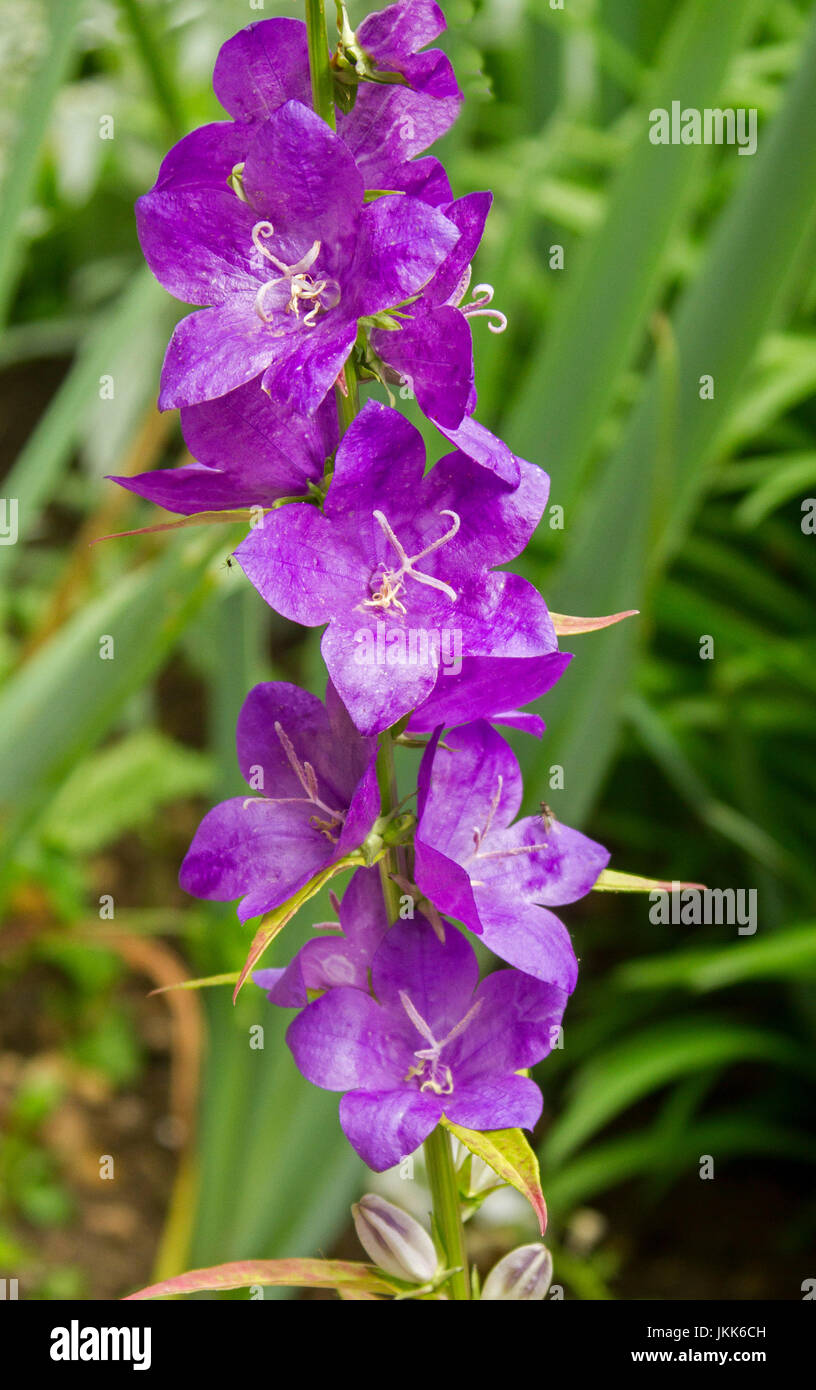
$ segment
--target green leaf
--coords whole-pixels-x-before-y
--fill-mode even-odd
[[[392,1296],[402,1285],[393,1284],[372,1265],[348,1261],[296,1259],[238,1261],[191,1271],[144,1288],[128,1296],[126,1300],[142,1300],[207,1291],[222,1291],[251,1286],[276,1286],[347,1289],[383,1296]]]
[[[160,987],[151,991],[151,995],[157,995],[179,990],[184,990],[188,991],[220,986],[226,984],[235,984],[238,979],[238,971],[218,973],[210,976],[186,980]]]
[[[211,784],[211,765],[207,757],[147,728],[127,736],[112,746],[83,761],[58,791],[41,824],[41,834],[50,842],[75,854],[96,851],[115,840],[126,831],[141,827],[148,822],[157,807],[179,798],[204,792]]]
[[[121,578],[109,591],[84,606],[7,682],[0,696],[0,813],[9,820],[6,850],[48,804],[81,756],[96,745],[119,716],[124,702],[155,671],[215,582],[206,572],[216,548],[199,538],[186,545],[175,545],[156,560]],[[100,641],[108,636],[114,639],[112,659],[102,659]]]
[[[19,530],[21,540],[29,535],[35,526],[43,504],[54,492],[61,472],[67,465],[85,426],[90,401],[98,398],[99,376],[106,373],[124,344],[136,337],[145,323],[153,326],[158,337],[162,337],[173,324],[172,303],[145,269],[135,276],[121,296],[99,319],[84,341],[71,368],[20,453],[4,484],[4,496],[18,498]],[[15,562],[16,546],[0,546],[0,573]]]
[[[694,1017],[680,1019],[644,1030],[605,1051],[580,1071],[573,1097],[549,1131],[541,1153],[546,1164],[560,1164],[594,1133],[637,1101],[680,1077],[711,1067],[720,1067],[747,1060],[807,1069],[809,1059],[797,1046],[779,1035],[719,1019]]]
[[[546,1232],[547,1218],[547,1208],[541,1188],[538,1159],[521,1130],[515,1129],[477,1132],[459,1126],[443,1117],[442,1123],[469,1151],[482,1159],[507,1183],[512,1186],[528,1200],[536,1214],[542,1236]]]
[[[570,1210],[621,1184],[657,1173],[668,1173],[675,1177],[698,1170],[700,1154],[714,1154],[719,1162],[745,1154],[767,1155],[776,1162],[783,1156],[811,1164],[816,1156],[816,1144],[810,1137],[769,1121],[768,1117],[737,1113],[707,1117],[687,1125],[678,1133],[668,1136],[659,1122],[650,1129],[595,1144],[585,1152],[571,1156],[568,1162],[550,1172],[546,1164],[547,1186],[551,1209],[557,1211],[562,1225]]]
[[[516,401],[506,426],[507,437],[522,456],[533,459],[540,453],[543,430],[547,456],[557,468],[558,498],[570,510],[579,490],[586,458],[595,436],[614,399],[619,378],[636,349],[665,275],[667,250],[686,212],[707,153],[702,148],[655,146],[648,141],[648,112],[654,107],[668,107],[680,95],[685,107],[714,107],[725,76],[758,6],[753,3],[734,5],[732,0],[694,0],[678,8],[647,93],[631,125],[637,136],[611,190],[606,218],[570,273],[545,337],[517,384]],[[583,611],[603,611],[599,603]]]
[[[740,183],[723,211],[700,270],[681,297],[671,330],[648,376],[643,394],[591,489],[586,489],[567,532],[568,548],[548,591],[554,607],[590,612],[635,606],[649,613],[652,584],[662,565],[678,550],[707,481],[707,473],[761,338],[785,310],[804,268],[816,214],[816,143],[809,136],[816,123],[816,14],[802,46],[800,67],[753,160],[741,160]],[[536,376],[520,421],[511,421],[509,439],[523,454],[543,430],[554,460],[574,484],[581,480],[572,472],[588,441],[584,417],[596,423],[616,372],[612,352],[625,361],[634,295],[638,314],[645,307],[629,278],[631,254],[655,261],[657,229],[643,200],[660,202],[671,177],[674,195],[695,171],[681,147],[649,147],[645,136],[615,194],[615,206],[568,306],[580,310],[568,342],[565,322],[547,338],[552,370],[546,378]],[[548,696],[548,738],[565,770],[564,816],[580,821],[596,796],[616,747],[622,696],[636,671],[637,635],[648,627],[642,623],[619,625],[587,645],[573,674]],[[686,28],[685,65],[700,64],[697,78],[689,69],[663,105],[682,92],[684,104],[706,107],[716,101],[692,99],[688,93],[710,83],[717,87],[753,7],[701,3],[684,6],[677,23]],[[714,376],[715,398],[701,399],[698,386],[702,375]],[[639,181],[627,206],[619,200],[637,171]],[[613,327],[619,313],[626,327]],[[513,430],[527,421],[520,437]]]
[[[674,881],[656,880],[615,870],[605,869],[600,874],[593,887],[593,891],[616,892],[638,892],[669,891],[690,888],[702,889],[704,884]]]
[[[318,872],[295,894],[263,919],[253,939],[249,953],[239,974],[233,996],[235,1001],[250,975],[269,945],[306,902],[320,891],[332,878],[350,868],[365,865],[367,861],[360,852],[346,856]]]
[[[55,99],[77,43],[82,0],[63,0],[47,8],[49,19],[49,45],[42,54],[42,60],[31,81],[17,116],[18,124],[17,135],[6,163],[6,172],[0,192],[0,320],[4,321],[13,290],[19,252],[17,235],[20,219],[28,204],[37,174],[41,145],[47,129]],[[15,492],[8,490],[6,496],[18,496]]]
[[[797,982],[816,978],[816,922],[810,922],[751,939],[740,939],[723,948],[702,948],[628,962],[616,972],[615,981],[626,989],[663,989],[677,987],[701,993],[756,979],[779,978]]]

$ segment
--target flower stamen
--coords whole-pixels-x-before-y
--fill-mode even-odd
[[[288,282],[289,298],[285,311],[300,319],[300,301],[311,302],[311,306],[303,316],[302,323],[309,328],[314,327],[318,314],[336,306],[340,298],[340,289],[336,281],[329,279],[315,279],[308,273],[320,254],[322,242],[315,240],[309,250],[295,263],[288,265],[276,257],[264,241],[274,235],[274,227],[269,221],[259,221],[252,229],[251,238],[256,250],[273,264],[281,273],[260,286],[255,298],[255,311],[263,321],[269,322],[272,316],[266,311],[265,302],[268,291],[284,282]]]
[[[442,1050],[464,1032],[481,1008],[483,1000],[476,1000],[468,1012],[448,1033],[442,1040],[436,1040],[430,1026],[421,1016],[406,991],[400,991],[399,998],[406,1013],[416,1029],[428,1043],[428,1047],[415,1050],[413,1055],[418,1059],[419,1065],[412,1065],[404,1079],[425,1077],[420,1086],[421,1091],[432,1090],[437,1094],[450,1094],[454,1088],[451,1068],[441,1061]]]
[[[414,569],[416,564],[447,543],[458,533],[461,523],[459,515],[450,509],[442,509],[440,515],[452,518],[453,523],[447,531],[415,555],[409,557],[383,512],[377,509],[373,513],[374,517],[396,552],[401,566],[396,570],[389,570],[383,566],[379,581],[379,587],[370,598],[363,601],[363,606],[388,610],[393,606],[403,613],[407,611],[399,596],[405,586],[405,579],[409,576],[419,583],[443,592],[455,603],[458,596],[456,590],[443,580]]]
[[[479,854],[480,845],[488,834],[500,802],[503,788],[503,775],[499,773],[497,781],[497,788],[492,799],[485,824],[481,831],[477,827],[473,828],[474,845],[477,857],[486,857]]]

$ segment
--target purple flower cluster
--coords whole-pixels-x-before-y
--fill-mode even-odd
[[[485,192],[454,199],[442,164],[424,152],[454,121],[462,100],[447,56],[427,47],[445,26],[440,7],[428,0],[399,0],[342,39],[331,61],[338,106],[335,131],[312,109],[306,25],[286,18],[254,23],[224,44],[215,67],[215,91],[231,119],[195,130],[171,150],[136,212],[144,256],[163,287],[196,310],[180,320],[169,345],[162,373],[160,408],[177,408],[194,464],[116,481],[181,515],[253,508],[258,516],[235,554],[246,576],[271,608],[296,623],[323,629],[321,648],[329,678],[325,704],[291,684],[267,683],[249,692],[237,726],[238,759],[249,793],[218,805],[204,818],[181,868],[181,886],[201,899],[236,900],[242,921],[281,909],[350,863],[360,864],[336,909],[340,922],[308,942],[285,968],[256,970],[254,978],[275,1005],[298,1010],[287,1037],[299,1070],[316,1085],[343,1093],[339,1118],[351,1143],[373,1169],[384,1169],[419,1146],[443,1118],[472,1130],[533,1127],[541,1110],[541,1093],[525,1072],[551,1051],[578,971],[570,936],[553,910],[588,894],[609,859],[603,848],[545,813],[517,820],[522,793],[520,768],[497,723],[541,734],[541,718],[524,708],[558,681],[568,665],[545,602],[530,582],[506,568],[528,544],[547,504],[549,479],[476,421],[471,318],[485,315],[502,328],[489,285],[467,290],[491,201]],[[407,387],[449,451],[429,467],[422,435],[394,409],[371,396],[356,410],[358,384]],[[416,813],[403,813],[384,790],[394,741],[423,746]],[[508,966],[480,978],[477,957],[463,927]],[[387,906],[402,891],[400,918]]]

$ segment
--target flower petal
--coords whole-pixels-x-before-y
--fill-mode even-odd
[[[185,891],[199,898],[227,902],[244,895],[237,914],[242,921],[268,911],[283,902],[332,857],[330,844],[309,822],[307,810],[303,805],[271,804],[260,799],[239,797],[221,803],[207,814],[198,829],[181,867],[179,881]]]
[[[308,106],[311,100],[307,35],[303,21],[286,18],[270,18],[247,26],[230,38],[220,49],[213,74],[213,87],[219,102],[237,121],[250,123],[263,120],[286,101],[293,98]]]
[[[373,620],[360,612],[358,626],[352,626],[354,614],[345,621],[333,621],[322,637],[321,651],[333,683],[359,731],[365,735],[373,735],[389,727],[428,696],[436,681],[438,668],[433,659],[431,647],[427,660],[393,664],[379,659]]]
[[[569,653],[552,652],[540,657],[525,658],[485,657],[464,657],[459,673],[444,664],[432,693],[412,714],[407,727],[409,732],[431,731],[439,725],[452,726],[478,718],[509,724],[540,735],[544,725],[537,715],[521,715],[512,707],[525,705],[541,696],[557,682],[572,659]]]
[[[387,1016],[373,998],[357,989],[342,986],[327,993],[304,1009],[290,1024],[286,1037],[298,1068],[309,1082],[328,1090],[343,1091],[358,1088],[391,1090],[400,1084],[413,1059],[403,1040],[390,1035]]]
[[[474,381],[472,342],[470,328],[466,318],[458,309],[446,305],[427,309],[421,302],[410,309],[412,317],[404,319],[399,330],[390,332],[375,330],[371,335],[371,342],[386,364],[399,374],[403,382],[414,394],[420,407],[427,416],[447,428],[458,428],[467,410]]]
[[[208,306],[224,304],[232,295],[257,291],[264,277],[258,273],[258,257],[252,242],[252,227],[257,218],[250,208],[225,187],[221,191],[208,187],[185,187],[179,191],[174,188],[160,188],[143,195],[136,203],[137,228],[142,251],[153,274],[168,292],[185,303]]]
[[[514,487],[519,484],[521,473],[520,461],[515,457],[505,443],[470,416],[465,416],[457,428],[450,428],[436,421],[437,428],[463,454],[494,473],[503,481]]]
[[[431,279],[450,256],[460,237],[459,228],[441,212],[420,199],[401,194],[379,198],[365,207],[360,219],[359,234],[354,261],[349,276],[354,285],[354,313],[358,318],[398,305],[419,292]]]
[[[222,193],[227,193],[227,180],[235,165],[244,159],[247,143],[247,132],[232,121],[210,123],[195,129],[176,143],[162,161],[153,191],[209,188]]]
[[[568,931],[560,920],[546,908],[520,904],[516,901],[497,900],[489,891],[476,889],[474,893],[483,930],[481,939],[488,948],[507,963],[538,979],[555,985],[570,994],[577,982],[577,962]]]
[[[460,1089],[456,1087],[451,1095],[444,1098],[446,1116],[455,1124],[474,1130],[486,1130],[516,1128],[532,1129],[540,1116],[543,1104],[540,1089],[531,1079],[512,1074],[494,1081],[480,1081],[478,1085]]]
[[[322,243],[317,265],[331,276],[340,279],[354,252],[363,205],[364,181],[346,145],[310,107],[298,101],[287,101],[256,127],[245,161],[244,187],[254,209],[273,224],[277,236],[302,239],[307,245],[316,239]]]
[[[456,226],[460,233],[459,239],[433,278],[427,289],[428,303],[441,304],[450,301],[459,287],[481,242],[487,217],[492,203],[492,194],[488,192],[474,192],[443,206],[440,210]]]
[[[332,480],[325,504],[325,515],[345,528],[346,535],[358,542],[360,550],[371,559],[396,558],[392,550],[387,554],[388,545],[373,514],[379,508],[395,519],[416,514],[417,492],[421,489],[425,465],[425,446],[420,432],[398,412],[370,399],[347,430],[338,448]]]
[[[609,862],[610,854],[605,848],[577,831],[557,821],[545,823],[542,817],[528,817],[505,829],[498,829],[490,840],[490,851],[496,857],[483,860],[478,874],[498,893],[511,892],[529,901],[555,906],[576,902],[591,890],[599,875]]]
[[[404,1029],[417,1048],[427,1046],[411,1021],[401,1001],[402,994],[408,995],[412,1004],[439,1041],[468,1013],[479,978],[478,964],[474,951],[462,933],[450,924],[444,926],[444,942],[440,940],[424,916],[412,920],[398,921],[388,931],[374,957],[371,969],[373,991],[378,1000],[397,1019],[393,1030]]]
[[[478,1085],[485,1076],[515,1072],[535,1065],[548,1055],[557,1040],[567,999],[566,993],[555,985],[543,982],[517,970],[496,970],[482,981],[476,993],[480,1008],[468,1027],[452,1044],[450,1057],[446,1057],[454,1071],[456,1086],[468,1084]]]
[[[354,1149],[373,1171],[381,1172],[397,1164],[420,1146],[436,1126],[443,1112],[442,1098],[431,1092],[422,1092],[405,1088],[397,1090],[354,1090],[345,1095],[340,1102],[340,1122],[346,1136]]]
[[[335,401],[329,399],[310,417],[290,417],[275,409],[257,379],[216,400],[185,408],[181,413],[181,424],[186,444],[195,459],[238,479],[248,490],[255,484],[257,500],[305,492],[307,481],[322,479],[325,462],[336,447],[338,431]]]
[[[310,330],[295,318],[293,329],[276,337],[274,348],[269,355],[269,364],[262,378],[262,386],[275,406],[283,408],[297,416],[312,414],[329,394],[355,342],[357,334],[356,320],[344,316],[339,308],[326,313]]]
[[[166,353],[162,370],[159,408],[163,410],[192,405],[222,396],[263,373],[275,355],[283,353],[285,339],[275,336],[274,328],[259,318],[255,311],[253,292],[235,294],[224,304],[192,313],[177,324]]]
[[[351,608],[367,591],[369,570],[354,553],[338,544],[330,519],[312,505],[291,504],[265,517],[263,527],[253,528],[234,553],[247,577],[268,604],[289,620],[309,627],[324,623],[342,607]]]
[[[453,730],[445,737],[445,747],[436,747],[436,740],[425,750],[419,774],[419,816],[418,837],[426,844],[469,868],[476,849],[477,832],[483,835],[487,825],[492,831],[510,824],[520,807],[523,789],[520,768],[509,744],[483,719]]]

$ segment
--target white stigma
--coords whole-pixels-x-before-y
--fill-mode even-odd
[[[423,1076],[429,1068],[430,1074],[421,1082],[420,1091],[432,1090],[438,1094],[450,1094],[454,1088],[453,1079],[450,1067],[440,1061],[442,1050],[464,1032],[481,1008],[483,1000],[476,1000],[466,1015],[440,1040],[436,1040],[430,1026],[419,1013],[406,991],[400,991],[399,996],[401,1004],[415,1028],[428,1043],[428,1047],[415,1050],[414,1055],[421,1065],[411,1067],[405,1079]]]
[[[393,606],[405,613],[406,609],[399,596],[405,586],[405,579],[409,576],[422,585],[444,592],[454,603],[458,596],[454,588],[439,578],[414,569],[417,563],[450,541],[458,533],[461,523],[459,515],[450,509],[442,509],[440,515],[452,518],[453,523],[446,533],[435,540],[414,556],[409,557],[383,512],[377,509],[373,513],[374,517],[396,552],[401,565],[395,570],[383,568],[379,589],[372,597],[364,601],[363,605],[387,610]]]
[[[267,323],[272,316],[265,311],[265,300],[268,290],[288,281],[289,297],[285,310],[300,318],[300,301],[310,302],[311,306],[301,319],[305,327],[314,327],[318,314],[336,306],[340,298],[340,290],[336,281],[329,279],[315,279],[308,273],[320,254],[321,242],[317,239],[301,259],[290,266],[279,260],[263,242],[274,235],[274,227],[269,221],[260,221],[253,227],[251,235],[253,244],[258,252],[272,263],[282,274],[262,284],[255,298],[255,309],[260,318]]]
[[[485,317],[489,320],[488,327],[490,331],[496,334],[502,333],[506,330],[508,323],[506,315],[496,308],[490,308],[495,292],[493,287],[487,283],[482,283],[475,286],[472,291],[472,299],[470,303],[459,306],[463,314],[468,318],[477,317]]]

